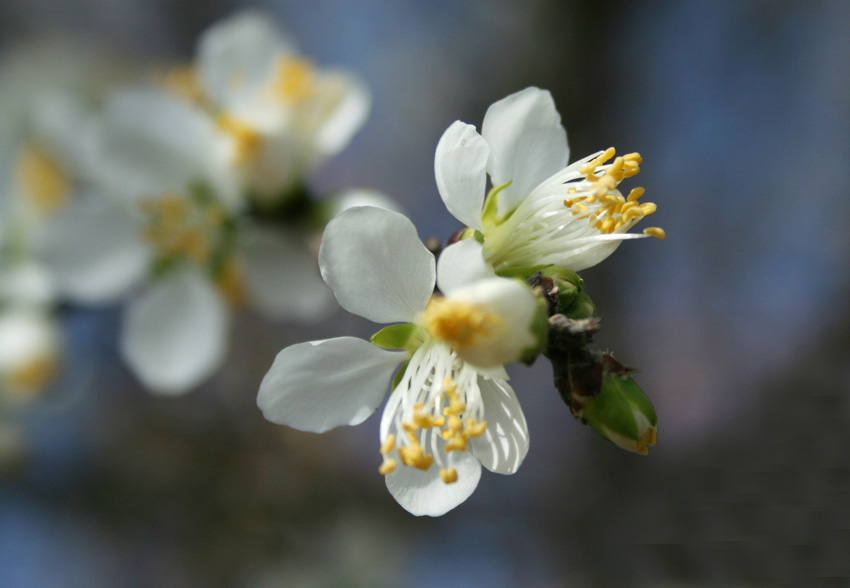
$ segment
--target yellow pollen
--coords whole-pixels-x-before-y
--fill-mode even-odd
[[[379,474],[386,475],[392,472],[396,469],[397,463],[395,459],[391,458],[386,458],[383,462],[379,468]]]
[[[465,451],[468,446],[467,437],[463,435],[457,435],[447,442],[445,446],[445,450],[447,453],[453,451]]]
[[[242,268],[233,259],[223,266],[217,278],[217,284],[219,291],[228,302],[235,308],[244,308],[247,304],[248,298],[243,278]]]
[[[471,420],[467,421],[464,433],[467,437],[476,437],[480,436],[486,431],[487,421],[476,421],[473,419],[469,419]]]
[[[461,348],[474,346],[480,338],[494,336],[502,327],[502,322],[498,317],[488,314],[476,306],[441,296],[433,296],[429,302],[421,318],[420,323],[432,337],[443,340],[456,348]]]
[[[58,162],[49,154],[43,150],[27,145],[22,148],[18,156],[16,173],[19,187],[38,212],[42,214],[48,214],[56,212],[66,204],[71,192],[71,181]]]
[[[244,300],[240,268],[231,257],[221,258],[220,254],[229,250],[223,248],[228,242],[221,231],[226,219],[226,212],[216,203],[203,202],[178,193],[167,193],[160,196],[146,199],[140,203],[140,209],[148,217],[142,233],[144,238],[157,252],[161,258],[168,260],[187,260],[203,266],[215,260],[224,263],[220,266],[213,266],[215,283],[232,302]]]
[[[386,455],[390,453],[395,447],[395,441],[396,439],[394,434],[389,434],[386,439],[381,446],[380,451],[381,455]]]
[[[399,447],[398,452],[400,459],[404,465],[417,468],[424,471],[428,470],[433,462],[433,456],[429,455],[425,455],[424,451],[415,436],[411,433],[411,446]]]
[[[281,60],[278,66],[276,79],[273,86],[275,94],[280,100],[286,103],[293,104],[306,100],[314,94],[316,73],[310,62],[306,60],[293,57],[289,57]]]
[[[52,379],[56,373],[57,361],[55,357],[51,356],[36,359],[18,367],[7,374],[3,379],[6,388],[19,400],[30,400],[38,394]]]
[[[447,469],[441,469],[440,474],[442,481],[447,484],[455,483],[459,477],[455,468]]]
[[[649,227],[643,230],[643,234],[656,238],[660,240],[665,240],[666,236],[666,232],[662,228],[658,227]]]
[[[220,129],[232,137],[235,143],[235,148],[233,158],[235,164],[239,165],[244,164],[254,158],[262,147],[263,141],[262,136],[254,129],[247,124],[235,118],[225,115],[223,115],[217,118],[217,123]]]
[[[564,206],[571,209],[571,214],[579,219],[587,219],[588,223],[603,234],[608,234],[629,229],[632,223],[656,211],[658,207],[653,203],[640,203],[639,199],[645,194],[644,188],[638,187],[631,190],[625,198],[616,189],[620,182],[639,173],[642,159],[639,153],[632,153],[614,158],[609,165],[599,168],[616,155],[614,148],[609,148],[601,155],[579,168],[579,172],[585,176],[584,180],[592,185],[584,184],[582,192],[578,192],[575,186],[568,188],[568,194],[585,194],[563,200]],[[648,230],[650,235],[663,239],[664,231],[654,227]]]

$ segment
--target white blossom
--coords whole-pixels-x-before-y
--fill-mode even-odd
[[[379,323],[401,323],[382,330],[373,337],[374,344],[350,336],[294,345],[280,352],[260,388],[257,402],[268,420],[304,431],[323,432],[338,426],[360,424],[378,408],[399,365],[406,364],[386,404],[381,423],[381,468],[391,494],[412,514],[438,516],[462,503],[476,488],[482,466],[499,473],[513,473],[520,466],[529,445],[524,416],[502,365],[519,358],[525,349],[535,346],[533,323],[539,308],[537,299],[525,283],[490,276],[469,283],[451,274],[459,268],[473,266],[479,261],[462,259],[466,253],[451,246],[444,254],[449,261],[437,268],[433,256],[420,242],[413,224],[399,213],[371,207],[354,207],[339,214],[327,225],[320,253],[321,273],[344,309]],[[436,282],[445,287],[442,295],[433,293]]]
[[[625,197],[616,189],[621,181],[638,173],[641,157],[635,153],[616,158],[613,148],[592,155],[570,165],[566,133],[549,92],[532,87],[495,102],[486,113],[480,134],[472,126],[457,120],[445,131],[436,149],[435,172],[439,192],[449,211],[460,221],[483,236],[483,256],[496,269],[555,264],[577,271],[593,266],[611,254],[622,240],[650,236],[664,239],[664,231],[656,227],[645,229],[643,234],[627,233],[639,220],[655,211],[655,204],[638,202],[644,190],[636,187]],[[485,199],[488,175],[494,187]]]

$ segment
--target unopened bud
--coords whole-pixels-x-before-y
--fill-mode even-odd
[[[644,455],[648,454],[650,446],[654,446],[656,442],[657,418],[653,405],[635,382],[629,369],[621,365],[609,355],[603,355],[601,359],[602,373],[599,393],[594,395],[574,397],[571,407],[575,416],[590,426],[597,434],[624,449]]]

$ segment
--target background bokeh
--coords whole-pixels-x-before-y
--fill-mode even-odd
[[[660,208],[650,223],[667,229],[667,241],[626,242],[607,262],[582,274],[605,322],[596,342],[642,370],[637,379],[654,402],[660,419],[658,444],[647,458],[620,451],[574,421],[554,390],[546,361],[511,372],[533,438],[529,455],[516,476],[484,475],[477,491],[465,504],[440,519],[416,519],[395,504],[378,473],[378,419],[320,436],[285,429],[266,422],[254,405],[259,382],[279,349],[297,341],[346,334],[369,335],[376,327],[340,311],[310,328],[241,317],[227,364],[214,379],[182,399],[155,398],[142,390],[119,361],[115,345],[121,311],[64,308],[69,353],[63,378],[43,402],[17,414],[13,454],[4,457],[0,485],[0,585],[90,587],[489,586],[843,586],[850,581],[850,242],[847,168],[850,161],[850,2],[838,1],[608,2],[429,0],[269,1],[250,4],[270,11],[319,65],[341,65],[363,75],[374,91],[371,118],[347,150],[320,169],[311,180],[318,192],[357,185],[378,188],[398,199],[423,235],[445,238],[458,227],[438,198],[433,176],[433,151],[443,130],[456,118],[479,125],[489,103],[532,84],[551,90],[564,119],[574,159],[609,146],[645,157],[638,183]],[[55,33],[139,60],[187,60],[202,29],[246,4],[232,0],[8,0],[0,4],[0,48],[8,53],[21,43]]]

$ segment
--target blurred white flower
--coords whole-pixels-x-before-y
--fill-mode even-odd
[[[64,208],[53,221],[50,232],[42,244],[42,254],[54,274],[60,293],[73,301],[89,304],[110,302],[126,295],[140,284],[145,288],[127,306],[121,344],[122,353],[134,372],[150,390],[175,395],[189,390],[213,373],[225,358],[230,307],[246,304],[275,317],[317,318],[326,310],[330,295],[317,273],[314,256],[304,238],[294,231],[280,232],[246,218],[236,179],[227,163],[235,143],[202,111],[161,91],[137,89],[118,92],[109,97],[94,140],[95,174],[101,190],[112,197],[81,199]]]
[[[44,269],[31,260],[11,255],[0,238],[0,316],[0,404],[12,405],[31,401],[45,389],[55,374],[61,353],[60,330],[53,312],[53,291],[49,277]]]
[[[308,60],[296,53],[293,42],[276,28],[271,17],[258,11],[244,11],[211,26],[199,39],[196,63],[188,68],[175,68],[162,78],[166,85],[189,100],[207,108],[215,117],[220,128],[234,139],[236,146],[231,161],[249,195],[258,206],[266,208],[278,206],[303,183],[307,174],[326,158],[342,150],[364,123],[370,107],[369,91],[361,80],[350,73],[337,70],[319,70]]]
[[[637,202],[645,190],[636,187],[626,198],[616,189],[621,181],[638,173],[641,157],[634,152],[607,163],[615,154],[613,148],[590,156],[568,166],[569,151],[566,133],[549,92],[532,87],[495,102],[487,111],[480,134],[470,125],[457,121],[446,130],[437,146],[435,158],[435,175],[440,194],[449,211],[469,228],[483,235],[483,255],[495,269],[555,264],[577,271],[596,265],[614,251],[622,240],[650,236],[664,239],[664,231],[656,227],[648,228],[641,235],[626,232],[640,220],[655,211],[655,204]],[[485,199],[485,192],[488,174],[494,187]]]
[[[540,308],[537,299],[525,283],[490,276],[480,279],[481,256],[469,258],[464,247],[447,249],[448,261],[436,269],[433,255],[423,246],[412,223],[399,213],[371,207],[354,207],[340,213],[327,225],[320,252],[321,273],[344,309],[378,323],[404,323],[385,328],[373,337],[374,344],[355,338],[345,337],[294,345],[281,351],[261,386],[257,402],[268,420],[304,431],[323,432],[342,424],[359,425],[377,409],[399,364],[406,363],[385,406],[381,424],[382,473],[393,496],[406,509],[416,515],[439,516],[463,502],[476,488],[482,466],[499,473],[513,473],[520,466],[528,447],[527,423],[502,366],[538,344],[534,326]],[[471,268],[471,282],[456,271]],[[436,281],[446,296],[433,293]]]

